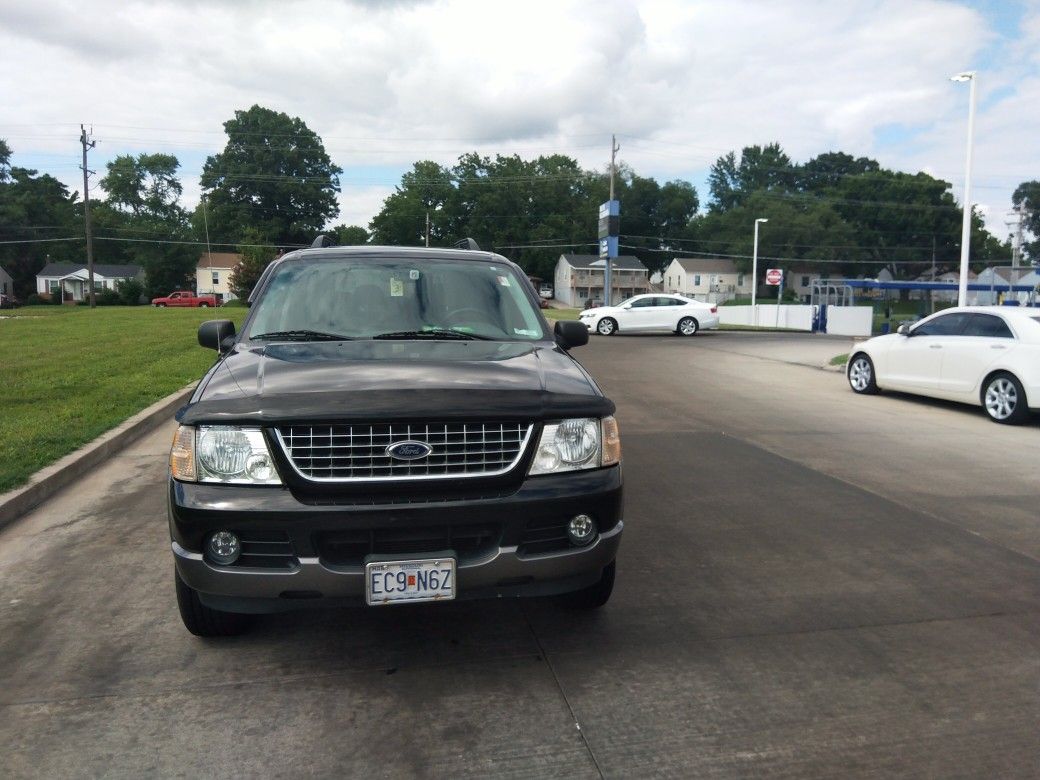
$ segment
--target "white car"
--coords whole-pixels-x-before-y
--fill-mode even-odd
[[[700,329],[716,329],[719,323],[717,305],[700,302],[674,294],[644,294],[632,297],[615,306],[604,306],[585,310],[579,313],[579,319],[592,331],[602,335],[612,335],[618,332],[633,332],[666,331],[687,336],[695,335]]]
[[[855,346],[847,366],[847,378],[853,390],[860,394],[873,394],[882,389],[911,393],[982,406],[993,421],[1015,425],[1029,418],[1031,410],[1040,410],[1040,308],[987,306],[983,307],[955,307],[932,315],[910,326],[904,325],[894,334],[875,337]]]

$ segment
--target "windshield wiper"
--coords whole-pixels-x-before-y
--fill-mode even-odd
[[[373,339],[420,339],[424,338],[437,339],[466,340],[496,340],[492,337],[464,332],[451,329],[439,328],[427,328],[429,329],[404,331],[388,332],[372,336]]]
[[[256,340],[287,340],[310,341],[338,341],[353,340],[353,337],[319,331],[304,329],[297,330],[275,331],[252,336],[250,338]]]

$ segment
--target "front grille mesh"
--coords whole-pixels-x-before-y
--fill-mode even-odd
[[[283,450],[297,471],[305,478],[315,481],[362,481],[487,476],[504,473],[512,468],[519,459],[531,430],[531,425],[522,423],[436,423],[336,425],[311,426],[300,425],[282,426],[276,430]],[[415,460],[396,460],[385,452],[391,444],[416,440],[433,448],[429,455]]]

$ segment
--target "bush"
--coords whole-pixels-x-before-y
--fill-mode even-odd
[[[244,308],[248,305],[246,300],[239,298],[234,298],[226,301],[221,305],[224,307],[240,307]]]
[[[96,292],[95,299],[97,305],[105,306],[126,305],[119,292],[107,288]]]
[[[61,305],[63,296],[61,289],[56,293],[50,293],[49,303],[56,305]]]
[[[141,304],[143,298],[144,288],[142,283],[135,279],[128,279],[121,282],[117,285],[117,293],[123,304],[131,306]]]
[[[33,293],[28,296],[26,301],[27,305],[39,305],[47,302],[37,294]]]

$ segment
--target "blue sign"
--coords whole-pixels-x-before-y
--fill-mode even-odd
[[[600,258],[614,258],[618,256],[619,217],[620,205],[618,200],[611,200],[599,205],[599,224]]]

